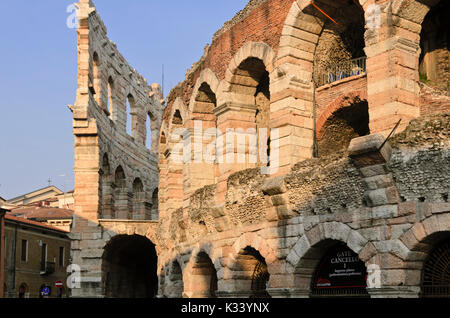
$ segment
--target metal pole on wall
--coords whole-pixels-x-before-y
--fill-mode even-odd
[[[4,286],[5,274],[4,276],[5,263],[4,238],[4,218],[6,211],[6,210],[0,208],[0,298],[4,298]]]

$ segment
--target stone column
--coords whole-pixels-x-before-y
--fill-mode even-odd
[[[277,161],[271,158],[272,171],[276,171],[275,175],[281,175],[289,172],[292,167],[299,162],[312,157],[313,153],[314,134],[313,105],[313,83],[295,76],[293,72],[277,74],[277,70],[274,70],[275,75],[271,77],[272,88],[275,92],[271,94],[270,119],[271,130],[278,129],[278,139],[271,139],[271,154],[276,153],[278,157],[278,167],[274,167]],[[306,73],[297,65],[282,65],[283,69],[291,68],[298,71],[301,74]]]
[[[401,118],[402,121],[399,131],[403,130],[410,120],[420,116],[419,97],[420,88],[418,84],[419,77],[418,70],[418,60],[420,53],[420,25],[411,22],[391,15],[389,7],[380,9],[380,27],[374,26],[368,29],[365,36],[366,40],[367,70],[367,85],[370,123],[369,124],[371,133],[381,133],[386,136]],[[380,6],[389,6],[389,1]],[[399,18],[401,21],[392,21]]]
[[[250,168],[254,168],[257,164],[257,160],[253,163],[249,161],[249,155],[256,156],[253,158],[257,159],[257,146],[250,145],[246,140],[245,151],[245,158],[238,156],[238,145],[239,139],[234,135],[238,129],[245,132],[252,128],[256,133],[256,123],[255,119],[256,113],[256,105],[242,104],[228,102],[214,109],[214,113],[217,118],[217,127],[220,135],[217,136],[216,152],[217,168],[216,177],[217,175],[217,191],[216,193],[218,202],[224,202],[227,189],[227,180],[230,175],[235,172]],[[227,130],[229,133],[227,137]]]

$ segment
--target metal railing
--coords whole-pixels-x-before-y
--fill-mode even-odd
[[[317,85],[320,86],[325,85],[353,76],[364,74],[366,73],[366,56],[358,58],[336,64],[330,66],[326,68],[324,72],[319,78],[320,83]]]

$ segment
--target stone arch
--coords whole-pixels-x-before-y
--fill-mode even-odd
[[[403,18],[413,23],[420,25],[429,11],[431,6],[437,2],[433,0],[425,0],[421,1],[417,0],[393,0],[391,6],[392,14],[398,18]]]
[[[231,255],[229,255],[231,258],[231,262],[235,261],[235,256],[243,249],[247,247],[251,247],[258,251],[261,255],[261,256],[265,258],[268,264],[272,264],[277,259],[273,250],[263,237],[257,234],[252,232],[248,232],[241,235],[234,243],[232,247],[232,251],[233,251]]]
[[[169,298],[183,298],[184,289],[183,270],[178,259],[173,259],[168,265],[165,277],[164,286],[164,295]]]
[[[419,71],[419,81],[424,85],[436,87],[445,91],[450,91],[450,80],[448,74],[448,62],[450,59],[450,22],[448,18],[450,14],[450,3],[447,1],[441,1],[431,8],[421,23],[420,42]]]
[[[219,78],[217,76],[210,68],[206,68],[201,72],[198,79],[197,80],[192,93],[189,105],[189,110],[191,114],[192,112],[193,114],[195,105],[196,97],[201,86],[204,83],[208,84],[211,90],[215,95],[216,93],[217,95],[220,82]]]
[[[115,235],[104,247],[104,251],[102,257],[102,283],[104,295],[111,298],[151,298],[156,296],[158,282],[157,277],[157,255],[155,246],[148,238],[138,235]]]
[[[201,248],[199,243],[196,248],[192,251],[191,256],[184,270],[183,274],[185,285],[185,295],[191,298],[214,298],[218,289],[218,280],[223,270],[219,259],[220,253],[215,250],[211,244],[204,244]]]
[[[223,175],[227,172],[237,171],[258,166],[269,167],[270,147],[270,108],[272,85],[269,74],[273,71],[274,50],[264,42],[247,42],[235,55],[230,62],[225,74],[225,79],[221,82],[217,99],[217,107],[214,112],[217,117],[217,128],[224,134],[230,126],[236,129],[236,138],[248,140],[244,142],[237,142],[243,149],[232,149],[225,146],[225,140],[218,142],[218,162],[219,174]],[[221,156],[228,157],[237,157],[234,163],[223,163]]]
[[[252,232],[242,234],[233,245],[230,253],[227,257],[226,266],[223,271],[222,278],[219,282],[219,291],[222,293],[229,293],[229,296],[242,297],[264,297],[268,296],[266,288],[270,283],[272,268],[276,266],[277,258],[273,250],[263,238],[257,234]],[[262,287],[260,285],[260,277],[265,282]],[[265,274],[261,276],[261,272]]]
[[[168,120],[169,131],[172,131],[174,127],[173,128],[174,125],[181,126],[189,119],[189,113],[188,109],[182,99],[178,97],[174,102],[170,111],[169,122]],[[175,115],[181,117],[182,121],[180,124],[173,124]]]
[[[368,240],[357,231],[352,229],[348,225],[338,222],[326,222],[314,226],[310,229],[306,231],[304,235],[297,241],[289,253],[286,259],[287,263],[287,270],[292,276],[293,287],[302,291],[305,297],[309,295],[313,277],[317,266],[326,252],[327,249],[337,242],[341,242],[347,245],[347,247],[359,256],[360,260],[366,263],[376,254],[376,251]]]
[[[316,126],[316,136],[318,143],[318,155],[320,156],[332,154],[341,151],[346,151],[352,139],[358,137],[370,134],[369,121],[369,110],[367,100],[367,91],[365,90],[351,92],[340,96],[326,107],[317,121]]]
[[[244,61],[251,58],[257,59],[262,61],[267,72],[271,73],[274,67],[275,52],[269,45],[263,42],[248,42],[242,47],[241,47],[231,60],[225,74],[225,77],[222,83],[220,84],[221,88],[219,91],[218,95],[221,95],[221,91],[226,92],[230,92],[232,83],[235,76],[235,72]],[[221,100],[217,102],[219,106],[225,102]],[[224,95],[223,98],[227,98]],[[219,98],[222,96],[218,96]]]
[[[184,126],[192,132],[190,135],[191,143],[195,148],[191,155],[192,159],[183,169],[185,184],[185,200],[189,200],[189,198],[196,190],[208,185],[214,184],[216,175],[216,160],[217,118],[214,112],[217,106],[217,94],[219,80],[212,70],[205,68],[201,73],[195,85],[189,106],[190,118]]]
[[[102,96],[101,69],[102,65],[101,60],[98,53],[95,50],[92,55],[92,75],[90,80],[89,87],[90,92],[94,95],[94,98],[97,103],[98,107],[102,107],[102,99],[101,94]]]

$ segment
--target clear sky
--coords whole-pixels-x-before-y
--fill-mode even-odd
[[[0,196],[7,199],[47,186],[50,178],[51,184],[68,191],[73,189],[73,150],[72,117],[67,105],[75,102],[77,68],[76,31],[67,27],[66,22],[69,15],[67,8],[75,0],[15,0],[11,1],[0,1],[0,35]],[[161,82],[161,68],[165,64],[165,95],[180,81],[184,80],[186,70],[202,56],[205,45],[210,42],[214,33],[237,12],[245,7],[247,0],[93,0],[108,30],[108,35],[131,65],[139,71],[150,83]]]

